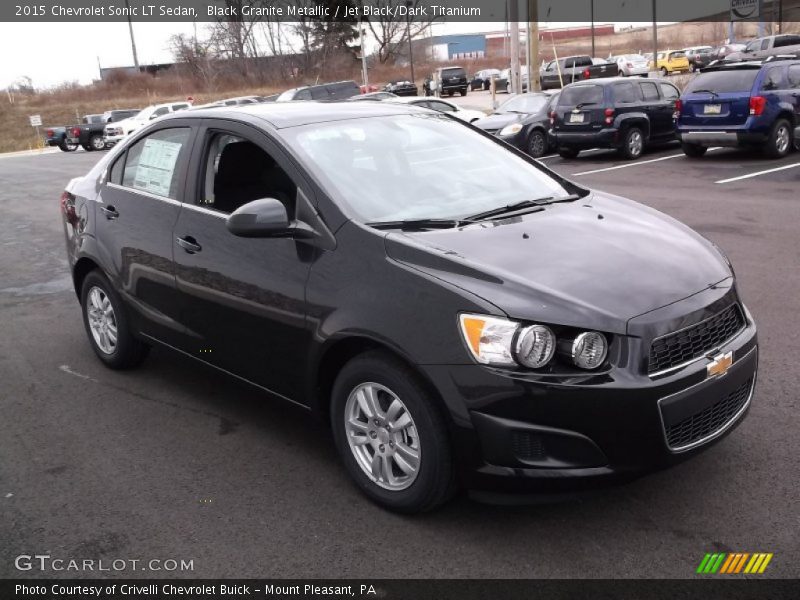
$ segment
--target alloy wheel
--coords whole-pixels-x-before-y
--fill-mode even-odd
[[[788,127],[784,126],[780,126],[776,133],[776,137],[775,141],[776,149],[778,153],[783,154],[787,152],[790,142],[790,135]]]
[[[93,149],[98,151],[105,149],[105,143],[102,137],[96,136],[91,139],[91,145]]]
[[[118,337],[117,322],[111,301],[105,291],[95,286],[88,291],[86,308],[90,330],[95,343],[104,354],[111,355],[116,350]]]
[[[416,425],[408,408],[398,396],[385,386],[371,381],[356,386],[347,397],[344,414],[346,437],[353,456],[363,472],[373,483],[386,490],[397,491],[405,489],[412,485],[417,478],[421,462],[421,447]]]
[[[635,157],[640,155],[642,151],[643,147],[643,143],[642,134],[637,130],[631,132],[628,139],[628,146],[630,153],[630,155]]]

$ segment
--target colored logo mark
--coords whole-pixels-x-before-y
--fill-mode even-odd
[[[773,553],[707,553],[696,570],[697,574],[757,574],[764,573],[767,566],[773,557]]]

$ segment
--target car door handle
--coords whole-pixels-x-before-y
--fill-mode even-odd
[[[100,209],[104,214],[108,220],[113,220],[119,218],[119,213],[112,204],[107,206],[100,206]]]
[[[176,238],[177,244],[182,248],[189,254],[194,254],[199,252],[203,249],[192,236],[186,236],[182,238]]]

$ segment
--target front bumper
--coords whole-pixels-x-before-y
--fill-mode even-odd
[[[722,438],[740,423],[749,407],[756,380],[758,356],[756,328],[748,313],[745,328],[718,350],[723,353],[732,352],[733,364],[723,376],[707,377],[708,358],[702,357],[666,376],[651,377],[615,367],[605,373],[573,377],[537,377],[474,365],[425,367],[428,376],[441,393],[455,421],[453,433],[462,482],[471,489],[493,493],[573,493],[629,480],[649,472],[684,461]],[[713,416],[717,420],[710,431],[702,430]]]
[[[108,147],[112,146],[125,138],[125,135],[119,134],[115,135],[104,135],[104,141],[106,146]]]

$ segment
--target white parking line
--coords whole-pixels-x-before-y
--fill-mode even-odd
[[[576,173],[569,175],[572,176],[577,176],[586,175],[609,171],[637,166],[645,164],[657,162],[680,157],[685,157],[684,152],[679,154],[671,155],[654,159],[641,161],[637,161],[615,166]],[[722,147],[712,147],[707,150],[709,152],[718,150]]]
[[[759,171],[731,178],[716,181],[715,184],[723,184],[759,176],[800,166],[800,162],[795,163],[761,171]]]

